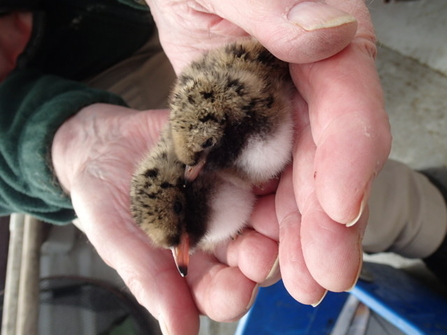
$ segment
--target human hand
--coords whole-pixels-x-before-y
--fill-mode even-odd
[[[18,56],[23,52],[30,37],[32,26],[32,14],[29,12],[13,12],[0,16],[0,82],[4,80],[9,73],[15,68]]]
[[[391,139],[388,118],[384,110],[382,92],[374,62],[376,48],[373,28],[364,0],[329,0],[325,2],[290,0],[253,2],[204,0],[200,1],[177,1],[147,0],[158,27],[162,45],[178,74],[186,64],[205,51],[247,35],[252,35],[280,59],[291,63],[290,69],[295,84],[303,99],[296,97],[296,140],[293,156],[293,163],[282,176],[274,197],[266,196],[260,201],[253,214],[252,227],[279,242],[279,261],[284,282],[289,292],[299,301],[310,304],[319,303],[326,290],[341,291],[351,288],[356,283],[362,260],[361,240],[367,219],[366,206],[372,181],[389,155]]]
[[[77,224],[85,233],[106,263],[116,269],[139,302],[155,316],[166,334],[197,334],[199,325],[199,313],[206,314],[216,320],[227,321],[238,319],[247,311],[257,291],[258,283],[278,280],[276,275],[268,275],[276,260],[278,251],[276,242],[254,231],[249,231],[219,249],[215,256],[198,252],[191,258],[189,275],[183,279],[177,271],[171,252],[153,247],[144,233],[135,224],[130,215],[130,199],[129,195],[132,172],[142,157],[156,142],[163,124],[168,120],[168,111],[156,111],[138,112],[119,106],[97,104],[86,107],[62,125],[55,135],[52,148],[53,166],[59,181],[71,196],[74,208],[78,216]]]

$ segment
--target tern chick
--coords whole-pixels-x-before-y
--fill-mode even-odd
[[[178,159],[187,166],[185,177],[189,180],[194,180],[202,169],[223,171],[251,184],[260,185],[280,173],[290,159],[293,139],[292,102],[293,85],[289,73],[288,64],[279,60],[255,40],[244,40],[210,51],[186,68],[178,78],[170,97],[172,137]]]
[[[136,222],[148,236],[155,246],[172,250],[177,267],[182,276],[186,276],[189,260],[189,256],[195,249],[212,250],[216,244],[235,236],[246,224],[251,213],[255,198],[250,189],[238,187],[215,174],[211,172],[202,173],[193,183],[185,184],[184,175],[185,165],[178,160],[173,148],[170,130],[166,129],[157,145],[139,165],[132,179],[131,192],[131,212]]]

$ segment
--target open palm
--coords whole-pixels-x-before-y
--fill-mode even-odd
[[[167,111],[156,111],[138,112],[117,106],[97,104],[85,108],[60,128],[56,136],[53,151],[56,171],[63,185],[69,190],[78,219],[77,225],[84,231],[103,259],[118,272],[138,300],[173,333],[192,334],[197,333],[199,313],[207,314],[217,320],[226,321],[237,319],[246,312],[253,298],[259,283],[265,281],[277,257],[277,242],[251,230],[219,249],[215,256],[197,252],[191,260],[190,273],[185,279],[179,276],[170,251],[153,248],[147,237],[134,223],[130,215],[129,191],[132,172],[144,153],[153,146],[167,117]],[[263,251],[253,254],[253,249]]]

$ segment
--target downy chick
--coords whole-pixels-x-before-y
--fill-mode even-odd
[[[212,250],[216,244],[234,236],[245,226],[250,216],[255,199],[254,195],[247,188],[240,188],[210,172],[201,174],[194,182],[185,185],[184,175],[185,165],[178,160],[173,149],[169,128],[167,128],[156,146],[139,165],[132,179],[131,192],[131,212],[136,222],[148,236],[155,246],[164,248],[171,249],[178,269],[182,276],[186,276],[189,260],[189,256],[195,249]]]
[[[238,177],[237,184],[242,180],[251,184],[259,185],[280,173],[290,159],[293,142],[292,98],[293,86],[289,73],[288,64],[277,59],[256,40],[245,40],[208,52],[199,60],[194,62],[183,71],[177,80],[170,98],[172,136],[176,153],[179,160],[187,166],[185,175],[188,180],[194,180],[203,168],[219,171]]]

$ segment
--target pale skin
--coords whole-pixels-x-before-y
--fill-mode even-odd
[[[214,256],[200,253],[191,258],[189,274],[186,278],[180,278],[169,251],[152,249],[145,235],[134,226],[129,213],[129,186],[133,168],[147,148],[155,142],[163,124],[168,118],[168,111],[149,111],[140,113],[121,107],[99,104],[86,107],[60,127],[55,136],[52,148],[53,165],[60,183],[70,194],[79,219],[78,224],[107,263],[116,269],[139,301],[159,320],[165,334],[197,334],[199,325],[198,314],[205,314],[218,321],[236,320],[246,312],[259,285],[273,283],[281,276],[275,260],[279,259],[281,275],[290,294],[299,301],[308,304],[318,304],[327,290],[340,291],[348,290],[355,284],[361,264],[361,238],[367,222],[367,201],[370,184],[389,154],[391,138],[381,90],[374,64],[375,49],[373,28],[363,0],[338,0],[326,1],[331,7],[308,1],[253,1],[228,0],[176,1],[154,0],[148,1],[157,24],[163,46],[177,72],[204,51],[233,40],[248,33],[256,38],[278,57],[291,63],[292,76],[305,101],[297,98],[295,103],[306,108],[297,117],[297,131],[293,162],[281,176],[279,181],[264,188],[252,216],[250,229],[226,246],[219,247]],[[305,6],[295,10],[304,15],[304,20],[287,21],[289,10],[298,2]]]

